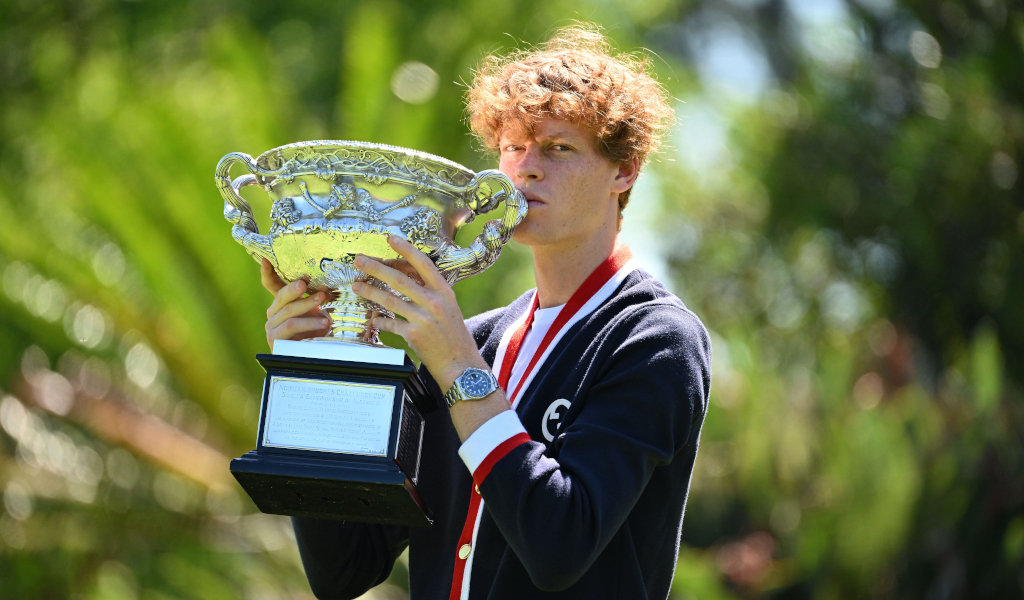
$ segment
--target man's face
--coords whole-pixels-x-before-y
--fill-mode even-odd
[[[505,129],[499,138],[500,160],[499,169],[511,178],[514,184],[527,198],[530,210],[526,218],[515,230],[514,239],[525,245],[563,247],[568,249],[582,245],[598,234],[611,232],[612,237],[617,227],[617,195],[632,183],[633,177],[627,175],[628,182],[621,176],[622,169],[598,153],[596,146],[596,136],[586,128],[569,122],[549,118],[537,122],[532,133]]]

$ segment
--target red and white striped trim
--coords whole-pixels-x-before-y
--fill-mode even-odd
[[[573,306],[576,295],[566,304],[552,325],[516,387],[509,397],[513,407],[516,407],[523,393],[529,386],[550,354],[567,332],[578,322],[588,316],[609,298],[631,272],[640,267],[639,263],[629,255],[629,259],[620,264],[618,270],[611,273],[609,277],[575,312],[566,314]],[[510,376],[516,357],[511,357],[511,361],[502,358],[507,364],[502,364],[502,376],[507,367]],[[629,248],[622,246],[626,254]],[[584,289],[586,283],[580,289]]]
[[[461,458],[476,480],[478,476],[477,472],[487,460],[491,463],[498,462],[490,456],[504,443],[520,435],[528,437],[525,429],[514,410],[508,410],[493,417],[478,428],[461,446],[458,451]]]
[[[510,393],[506,390],[512,409],[493,417],[476,430],[459,449],[460,456],[472,474],[474,482],[467,518],[456,549],[456,556],[450,600],[468,600],[472,566],[484,503],[478,488],[496,463],[514,449],[530,439],[515,410],[521,397],[556,345],[575,324],[590,314],[609,298],[629,274],[640,267],[626,246],[619,246],[608,259],[593,272],[563,307],[534,354],[514,390]],[[538,305],[538,298],[535,292],[529,309],[505,331],[499,343],[494,362],[497,379],[503,388],[507,388],[513,367]],[[462,551],[468,545],[468,552]]]

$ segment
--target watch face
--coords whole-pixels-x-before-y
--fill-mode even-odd
[[[463,378],[462,386],[468,396],[476,398],[480,398],[488,394],[491,390],[490,380],[483,373],[477,372],[470,372]]]

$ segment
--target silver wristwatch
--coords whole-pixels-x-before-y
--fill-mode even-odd
[[[497,380],[490,371],[474,368],[467,368],[455,381],[444,397],[449,407],[460,401],[482,399],[499,388]]]

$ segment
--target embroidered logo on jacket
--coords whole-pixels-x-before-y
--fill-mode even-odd
[[[541,426],[543,434],[546,440],[550,442],[554,440],[554,432],[557,432],[558,426],[570,405],[569,401],[565,399],[557,399],[546,410],[542,418]],[[551,423],[551,429],[548,428]]]

